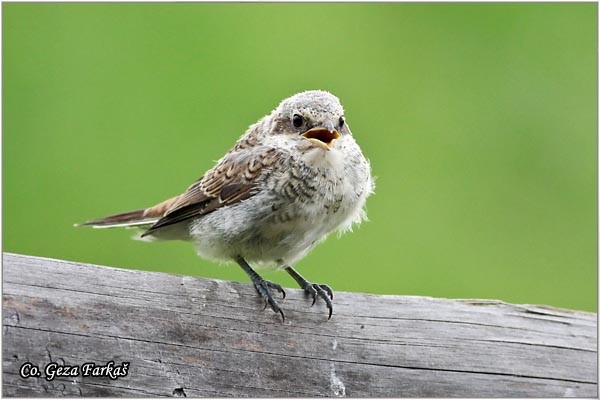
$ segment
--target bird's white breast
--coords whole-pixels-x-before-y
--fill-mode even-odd
[[[250,198],[233,206],[222,208],[193,222],[190,233],[195,242],[200,255],[213,259],[230,260],[239,254],[249,262],[279,266],[291,264],[300,259],[335,229],[341,232],[350,229],[353,223],[360,223],[365,217],[364,206],[366,199],[373,189],[369,164],[352,138],[340,143],[330,151],[315,148],[301,155],[284,160],[282,168],[274,169],[261,184],[258,192]]]

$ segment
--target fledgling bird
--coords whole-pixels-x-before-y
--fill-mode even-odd
[[[187,240],[193,242],[199,255],[205,258],[223,261],[235,261],[248,275],[260,295],[273,310],[285,317],[273,294],[273,289],[285,296],[285,292],[280,285],[263,279],[250,265],[267,265],[287,271],[305,292],[312,296],[314,305],[318,296],[326,302],[331,319],[333,292],[328,285],[310,283],[291,267],[332,232],[336,230],[342,233],[350,229],[353,223],[359,223],[367,216],[364,208],[367,197],[373,192],[374,186],[370,171],[370,165],[353,137],[338,98],[326,91],[314,90],[302,92],[283,100],[275,110],[251,126],[232,148],[209,170],[183,193],[149,208],[117,214],[85,222],[81,225],[106,228],[136,226],[148,229],[140,236],[148,240]]]

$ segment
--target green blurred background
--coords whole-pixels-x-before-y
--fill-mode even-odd
[[[83,4],[3,3],[3,249],[7,251],[116,266],[243,281],[249,281],[240,268],[222,266],[198,258],[189,242],[144,243],[130,240],[134,231],[73,228],[74,223],[116,212],[148,206],[181,192],[227,151],[248,126],[277,106],[280,100],[299,91],[318,88],[331,91],[342,100],[350,126],[377,176],[376,194],[368,200],[369,222],[340,239],[333,235],[296,266],[310,280],[330,284],[335,290],[461,298],[495,298],[518,303],[536,303],[594,311],[597,307],[597,63],[597,4],[413,4]],[[295,288],[287,273],[264,272],[265,277]]]

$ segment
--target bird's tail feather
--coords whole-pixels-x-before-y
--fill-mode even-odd
[[[96,228],[130,227],[141,227],[154,224],[159,218],[159,216],[153,215],[147,215],[147,209],[141,209],[139,210],[131,211],[112,215],[88,221],[80,224],[76,224],[75,226],[90,226]]]

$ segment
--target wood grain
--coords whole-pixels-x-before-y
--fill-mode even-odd
[[[3,254],[3,395],[8,396],[72,396],[307,397],[597,397],[597,314],[531,305],[515,305],[492,300],[457,300],[404,296],[382,296],[357,293],[335,292],[334,317],[328,322],[324,304],[320,301],[313,307],[301,290],[286,289],[288,297],[280,302],[286,313],[285,325],[270,309],[263,311],[263,304],[250,284],[123,269],[7,253]],[[23,379],[18,373],[26,361],[41,368],[53,361],[61,365],[102,364],[130,362],[129,375],[113,380],[107,377],[61,377],[49,382],[43,377]]]

